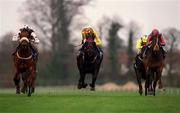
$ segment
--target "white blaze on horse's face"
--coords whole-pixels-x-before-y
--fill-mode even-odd
[[[155,51],[159,51],[160,47],[159,49],[158,41],[159,41],[157,37],[156,40],[155,45],[153,49]]]
[[[27,41],[25,42],[29,43],[29,39],[27,37],[22,37],[19,41],[21,44],[23,41]]]

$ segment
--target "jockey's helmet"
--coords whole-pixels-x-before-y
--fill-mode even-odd
[[[142,42],[146,43],[147,41],[147,35],[143,35],[141,38]]]
[[[24,25],[20,30],[21,32],[24,31],[29,31],[30,27],[28,25]]]
[[[159,31],[157,29],[153,29],[151,33],[152,36],[158,36],[159,35]]]
[[[84,28],[82,31],[85,36],[90,35],[94,34],[93,33],[93,29],[90,27],[86,27],[88,28]]]

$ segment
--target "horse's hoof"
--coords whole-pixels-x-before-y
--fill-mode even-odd
[[[20,91],[16,91],[16,94],[20,94]]]
[[[36,92],[35,91],[35,88],[32,88],[32,93]]]
[[[24,95],[26,93],[25,90],[26,89],[21,89],[21,91]]]
[[[147,96],[147,92],[145,92],[145,96]]]
[[[139,93],[142,97],[143,92],[144,91],[139,91]]]
[[[92,88],[89,90],[94,91],[95,91],[95,88]]]
[[[142,95],[142,93],[138,93],[140,94],[141,97]]]
[[[79,83],[77,87],[79,89],[81,89],[82,87]]]
[[[25,88],[22,88],[21,91],[24,95],[27,91]]]
[[[28,97],[32,96],[30,95],[32,94],[28,94]]]
[[[93,84],[89,84],[89,85],[91,88],[95,87]]]
[[[81,87],[86,88],[87,86],[87,84],[86,83]]]

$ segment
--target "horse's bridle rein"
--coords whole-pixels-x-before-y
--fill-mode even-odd
[[[26,57],[21,57],[18,52],[18,49],[16,55],[19,59],[26,60],[28,60],[32,58],[32,53],[30,56]],[[30,42],[28,38],[27,37],[23,37],[19,40],[20,44],[22,41],[27,41],[29,43]]]
[[[32,55],[31,55],[28,57],[21,57],[18,52],[18,50],[16,54],[18,58],[24,60],[28,60],[32,58]]]

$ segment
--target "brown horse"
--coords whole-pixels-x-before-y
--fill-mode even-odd
[[[143,60],[144,65],[146,73],[145,84],[145,95],[147,95],[148,91],[153,93],[154,97],[155,95],[156,86],[159,79],[159,82],[161,82],[161,76],[164,65],[164,62],[163,51],[158,37],[152,37],[151,43],[147,46],[147,49],[144,55]]]
[[[15,73],[14,78],[14,82],[16,86],[16,93],[19,94],[20,94],[20,81],[22,78],[23,82],[23,86],[21,90],[22,93],[28,93],[28,96],[32,96],[30,95],[34,92],[35,88],[36,71],[36,62],[38,61],[33,60],[32,55],[32,49],[30,47],[30,43],[31,45],[29,38],[28,40],[29,34],[26,32],[22,32],[20,35],[19,46],[16,53],[15,52],[14,59],[14,63],[16,72]]]
[[[82,48],[83,53],[77,56],[77,65],[79,70],[80,76],[79,82],[78,85],[78,89],[85,88],[86,88],[87,84],[87,83],[84,82],[85,78],[85,75],[88,74],[92,74],[92,83],[90,85],[92,91],[96,90],[95,89],[95,84],[97,77],[100,67],[103,57],[101,59],[98,55],[96,50],[96,46],[95,42],[85,42],[85,43]]]

